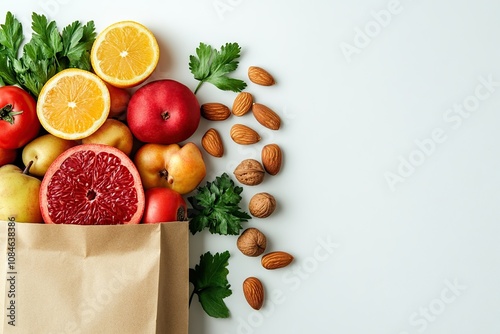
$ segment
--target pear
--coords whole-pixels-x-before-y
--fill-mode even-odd
[[[62,153],[66,150],[76,145],[75,141],[63,139],[50,134],[45,134],[45,135],[38,137],[30,142],[23,148],[22,155],[22,161],[26,167],[32,160],[32,165],[30,169],[30,174],[35,176],[42,177],[46,172],[53,161]]]
[[[8,164],[0,167],[0,220],[6,221],[13,218],[16,222],[39,223],[43,223],[42,217],[39,204],[39,195],[41,183],[39,179],[28,174],[31,164],[29,164],[24,171],[12,164]]]
[[[140,174],[143,185],[145,189],[157,187],[166,187],[174,190],[184,195],[194,190],[206,176],[206,166],[201,152],[195,143],[189,142],[182,146],[178,144],[169,144],[165,145],[149,143],[145,144],[136,152],[134,160],[136,166]]]

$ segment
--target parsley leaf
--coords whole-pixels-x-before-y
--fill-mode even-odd
[[[22,27],[21,23],[16,19],[11,12],[7,12],[5,23],[0,26],[0,79],[3,84],[13,85],[17,83],[16,73],[14,69],[14,60],[16,60],[20,46],[24,39]]]
[[[231,235],[238,235],[242,228],[241,223],[246,221],[252,217],[249,214],[241,210],[239,205],[242,198],[241,195],[243,188],[235,185],[233,181],[226,172],[211,182],[207,182],[206,186],[198,187],[196,195],[187,198],[192,207],[188,211],[188,217],[190,217],[189,227],[192,234],[200,232],[207,227],[212,234]]]
[[[96,37],[95,26],[93,20],[84,25],[77,21],[76,21],[63,29],[62,36],[64,49],[62,50],[62,54],[69,59],[69,67],[76,67],[87,70],[92,69],[89,61],[89,52]]]
[[[6,19],[4,24],[0,25],[0,53],[7,55],[7,56],[15,58],[17,56],[19,48],[24,38],[21,23],[15,18],[11,12],[7,12]]]
[[[227,268],[230,255],[228,250],[224,252],[213,255],[209,252],[201,255],[199,264],[195,265],[194,269],[190,268],[189,275],[189,281],[193,284],[194,288],[189,301],[190,305],[195,294],[197,295],[202,307],[209,316],[219,318],[225,318],[229,317],[229,310],[223,300],[232,294],[227,277],[229,272]]]
[[[58,52],[62,51],[63,47],[61,37],[58,31],[55,21],[48,22],[47,18],[43,15],[32,13],[32,28],[33,32],[32,39],[33,43],[40,47],[41,52],[41,56],[47,59],[52,59],[52,58],[56,61],[56,56]]]
[[[69,67],[74,67],[86,70],[91,70],[90,51],[96,36],[94,22],[90,21],[84,25],[77,21],[70,24],[60,33],[55,21],[49,21],[46,16],[33,13],[31,26],[33,33],[30,41],[20,50],[20,46],[24,38],[21,23],[8,11],[4,24],[0,25],[0,84],[18,85],[36,97],[45,83],[58,72]]]
[[[245,82],[241,80],[228,77],[227,75],[237,69],[238,65],[238,61],[236,61],[240,56],[241,47],[236,43],[227,43],[221,47],[219,51],[204,43],[200,43],[199,47],[196,50],[196,56],[191,54],[190,58],[189,67],[195,79],[200,81],[195,90],[195,95],[204,82],[208,82],[213,84],[218,88],[222,90],[229,91],[240,92],[247,86]]]

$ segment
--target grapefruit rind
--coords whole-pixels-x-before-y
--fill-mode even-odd
[[[140,224],[145,206],[145,195],[140,176],[135,166],[128,156],[118,149],[107,145],[97,144],[81,144],[67,150],[58,157],[50,166],[42,181],[39,201],[43,219],[46,224],[106,225],[113,224]],[[79,154],[87,153],[93,154],[96,158],[100,154],[107,154],[112,159],[117,158],[120,162],[120,167],[125,167],[133,179],[133,190],[135,190],[135,203],[122,198],[107,198],[105,211],[98,212],[105,218],[100,221],[93,221],[91,217],[96,215],[89,212],[81,212],[82,207],[88,207],[90,203],[83,203],[82,193],[88,194],[93,192],[92,198],[87,198],[88,201],[102,201],[110,193],[100,192],[102,185],[107,189],[116,187],[117,182],[113,181],[113,177],[96,172],[97,168],[92,168],[92,163],[87,165],[83,162],[79,166],[83,173],[77,174],[70,170],[60,184],[59,188],[65,188],[61,190],[67,192],[66,196],[53,196],[52,181],[60,176],[61,166],[69,162]],[[116,221],[116,217],[136,204],[136,209],[127,221]],[[55,215],[67,214],[67,212],[75,215],[67,219],[62,217],[54,218]],[[100,185],[96,186],[91,185],[96,178],[100,180]],[[93,208],[102,208],[101,203],[95,202]],[[77,221],[72,220],[75,216],[86,217]],[[61,207],[64,209],[53,213],[55,207]],[[126,202],[124,207],[119,205],[120,200]],[[77,182],[79,187],[71,186]],[[67,177],[72,174],[77,177]],[[99,159],[95,158],[94,164]],[[111,169],[117,166],[110,166]],[[113,211],[109,211],[111,206]],[[121,176],[116,174],[112,176]]]

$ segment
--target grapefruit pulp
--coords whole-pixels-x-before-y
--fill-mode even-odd
[[[107,145],[95,144],[82,144],[67,150],[55,159],[47,171],[41,185],[40,196],[40,208],[45,223],[56,224],[103,225],[132,224],[140,223],[144,210],[145,196],[139,173],[133,163],[127,155],[118,149]]]

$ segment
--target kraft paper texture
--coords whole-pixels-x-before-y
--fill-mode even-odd
[[[188,334],[188,307],[189,287],[188,222],[179,222],[144,225],[93,226],[27,224],[1,221],[0,226],[0,273],[4,286],[0,293],[1,320],[2,333],[73,334],[117,333],[144,334],[152,333],[165,334]]]

